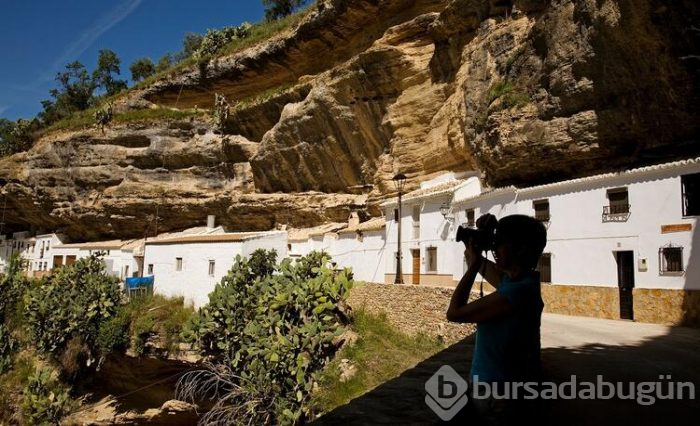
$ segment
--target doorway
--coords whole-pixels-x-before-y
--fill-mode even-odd
[[[620,251],[616,253],[620,309],[620,319],[634,320],[633,305],[634,272],[634,256],[633,251]]]
[[[416,285],[420,284],[420,249],[411,249],[412,259],[412,284]]]

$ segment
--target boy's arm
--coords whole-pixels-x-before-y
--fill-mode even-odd
[[[494,262],[487,259],[482,256],[482,262],[481,267],[479,272],[493,287],[497,288],[500,286],[500,282],[502,274],[502,271]]]
[[[506,298],[497,293],[493,293],[470,303],[469,302],[469,297],[476,275],[480,268],[485,263],[483,257],[480,262],[477,260],[470,264],[468,270],[460,281],[452,296],[446,316],[449,321],[462,323],[479,322],[500,316],[510,311],[513,307]]]

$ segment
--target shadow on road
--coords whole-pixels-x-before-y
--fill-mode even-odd
[[[649,339],[638,345],[618,346],[613,345],[589,344],[574,348],[542,348],[542,361],[545,381],[560,383],[571,380],[570,375],[576,375],[578,383],[585,381],[596,382],[596,375],[602,375],[605,382],[623,382],[625,395],[630,382],[638,383],[655,381],[663,383],[663,395],[668,393],[668,382],[692,382],[696,389],[700,389],[700,333],[697,329],[671,328],[667,335]],[[425,403],[425,383],[442,365],[449,365],[465,378],[468,374],[474,342],[470,336],[406,371],[398,377],[387,382],[318,419],[314,424],[319,425],[350,424],[439,424],[440,420]],[[657,400],[653,405],[641,405],[634,399],[589,400],[577,399],[542,400],[538,415],[538,424],[614,424],[655,425],[669,423],[675,425],[697,425],[700,420],[700,402],[689,399],[686,391],[686,400]],[[449,423],[456,424],[478,424],[473,415],[470,403]],[[660,380],[659,375],[672,375],[671,380]]]

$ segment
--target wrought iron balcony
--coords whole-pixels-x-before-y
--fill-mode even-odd
[[[614,205],[603,206],[603,210],[602,217],[603,222],[626,222],[630,215],[630,204],[616,204]]]
[[[535,219],[542,222],[548,222],[550,221],[550,217],[549,213],[536,213],[535,215]]]

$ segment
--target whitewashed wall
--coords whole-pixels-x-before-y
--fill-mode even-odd
[[[356,233],[340,233],[329,250],[330,254],[339,267],[351,267],[355,280],[374,282],[384,282],[384,277],[387,251],[385,249],[386,243],[384,230],[378,230],[376,231],[364,231],[362,241],[359,240]]]
[[[700,289],[700,275],[691,258],[697,265],[699,253],[693,253],[693,247],[700,251],[695,217],[682,217],[681,178],[666,171],[648,175],[643,178],[623,176],[608,180],[603,184],[584,184],[553,190],[521,191],[517,205],[519,213],[534,214],[533,200],[549,198],[551,220],[548,230],[548,244],[544,252],[552,252],[552,282],[563,284],[583,284],[597,286],[617,286],[617,265],[615,257],[615,251],[633,251],[635,260],[635,288],[681,289]],[[603,206],[608,205],[607,189],[627,186],[631,214],[626,222],[602,222]],[[678,276],[659,274],[659,248],[670,243],[683,247],[683,259],[685,274]],[[660,226],[669,224],[691,224],[693,231],[688,231],[662,234]],[[639,270],[639,259],[647,259],[647,271]]]
[[[193,303],[195,307],[200,307],[208,302],[208,296],[220,280],[230,270],[233,265],[236,255],[248,256],[258,248],[278,250],[278,261],[287,256],[286,232],[276,232],[241,242],[214,242],[159,244],[146,244],[144,262],[145,268],[149,264],[154,264],[154,292],[170,297],[184,296],[186,303]],[[215,269],[213,277],[209,275],[209,260],[215,261]],[[176,260],[179,257],[183,259],[182,271],[176,271]]]

